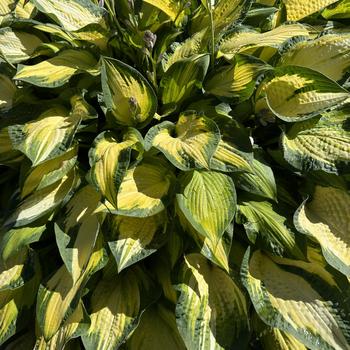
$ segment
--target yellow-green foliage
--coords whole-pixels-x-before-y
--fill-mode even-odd
[[[123,350],[343,350],[350,349],[350,25],[350,2],[346,0],[0,0],[0,348],[8,350],[59,350],[64,349]]]

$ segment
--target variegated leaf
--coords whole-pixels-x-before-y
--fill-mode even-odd
[[[146,217],[154,215],[164,210],[170,200],[173,190],[173,186],[175,178],[171,170],[161,160],[157,160],[150,158],[128,169],[120,185],[117,197],[117,206],[116,208],[107,203],[107,208],[116,214],[135,217]]]
[[[53,88],[61,86],[67,83],[72,76],[80,73],[87,72],[94,74],[97,74],[96,68],[97,62],[94,56],[90,52],[83,50],[79,50],[67,49],[60,52],[54,57],[43,61],[34,65],[18,65],[16,74],[14,77],[15,80],[20,80],[40,87]]]
[[[167,223],[166,212],[164,211],[158,214],[144,218],[123,216],[119,215],[112,215],[109,219],[109,227],[111,234],[108,244],[117,264],[118,272],[135,263],[145,258],[155,252],[163,245],[167,237],[166,235]]]
[[[30,57],[42,42],[42,40],[37,36],[33,34],[22,31],[14,30],[10,28],[2,28],[0,31],[0,55],[7,61],[11,63],[18,63],[26,60],[30,58]]]
[[[201,55],[195,55],[175,62],[166,72],[163,76],[160,82],[161,91],[160,93],[165,113],[178,109],[181,103],[193,95],[194,92],[201,87],[203,81],[208,69],[210,59],[208,54],[203,54]]]
[[[181,114],[176,124],[166,121],[150,129],[145,138],[145,147],[147,150],[154,147],[161,151],[171,163],[181,170],[189,170],[195,168],[209,168],[210,161],[220,141],[220,132],[216,124],[211,120],[203,115],[189,111]]]
[[[100,196],[91,185],[87,185],[79,190],[67,204],[62,213],[61,219],[56,221],[55,228],[56,240],[59,251],[64,262],[73,279],[75,284],[85,271],[91,255],[92,254],[100,227],[100,221],[98,216],[94,212],[99,204]]]
[[[65,265],[62,265],[46,283],[40,285],[37,297],[36,315],[38,324],[40,328],[41,334],[46,342],[50,341],[59,330],[64,323],[73,313],[78,305],[85,285],[92,274],[103,267],[107,261],[106,254],[102,245],[103,244],[101,236],[97,241],[83,275],[74,284],[72,278]]]
[[[280,63],[282,65],[291,65],[307,67],[323,74],[331,79],[338,81],[344,76],[350,66],[350,33],[345,33],[343,34],[332,34],[324,35],[314,40],[304,41],[299,42],[281,56]]]
[[[152,87],[144,77],[135,69],[119,60],[108,58],[103,58],[101,71],[102,87],[106,106],[111,112],[113,120],[120,124],[129,126],[142,127],[149,123],[153,117],[157,109],[157,99]]]
[[[294,219],[295,225],[300,232],[308,235],[319,242],[326,260],[332,266],[340,271],[347,276],[350,277],[350,240],[348,232],[350,224],[350,217],[348,209],[350,204],[350,196],[346,191],[331,187],[316,186],[311,201],[305,200],[295,214]]]
[[[210,264],[204,257],[198,254],[186,255],[180,273],[177,288],[180,294],[176,306],[176,320],[178,328],[186,346],[189,349],[222,349],[233,348],[239,344],[245,344],[248,330],[247,317],[248,311],[246,297],[239,284],[225,272],[219,268]]]
[[[95,140],[93,146],[89,152],[89,159],[91,167],[91,178],[93,183],[103,196],[105,198],[116,207],[117,205],[117,197],[118,189],[129,165],[130,159],[130,154],[132,149],[141,151],[143,141],[141,135],[136,129],[130,128],[123,134],[123,139],[119,142],[115,134],[111,132],[102,132]]]
[[[120,347],[122,343],[126,340],[138,324],[140,315],[148,305],[158,295],[154,291],[154,285],[152,281],[140,268],[136,267],[128,270],[118,275],[114,271],[112,272],[107,270],[104,277],[98,284],[91,297],[91,306],[92,312],[90,316],[91,320],[91,325],[86,335],[81,336],[86,350],[112,350]]]
[[[286,66],[275,68],[275,77],[264,86],[267,102],[269,107],[274,114],[281,119],[288,122],[305,120],[318,114],[328,109],[333,108],[342,103],[349,98],[350,94],[347,90],[343,88],[335,82],[322,74],[308,68],[295,66]]]
[[[264,322],[283,331],[288,332],[307,347],[313,350],[323,348],[341,350],[350,348],[349,341],[349,326],[346,320],[349,313],[346,300],[349,296],[342,295],[324,280],[301,268],[289,270],[284,263],[284,259],[278,259],[278,263],[260,251],[256,251],[251,256],[247,251],[242,268],[242,278],[257,312]]]
[[[350,169],[350,132],[348,128],[349,118],[349,108],[340,109],[328,113],[324,113],[320,116],[295,124],[282,135],[282,143],[284,158],[293,166],[298,169],[303,171],[322,170],[327,172],[336,174],[349,173]]]
[[[306,3],[302,0],[282,0],[286,8],[287,14],[287,20],[292,21],[296,21],[304,18],[314,13],[319,11],[328,6],[338,1],[339,0],[324,0],[310,1]]]
[[[23,124],[15,124],[8,127],[10,137],[14,148],[22,152],[32,161],[32,165],[36,166],[46,161],[61,155],[67,151],[73,142],[73,138],[80,122],[79,116],[69,115],[64,107],[54,107],[44,112],[36,119]]]
[[[197,232],[207,238],[215,244],[220,240],[231,222],[235,214],[236,204],[236,194],[234,184],[230,177],[222,173],[207,171],[190,171],[182,174],[179,180],[181,186],[179,191],[176,195],[178,209],[185,217]]]
[[[46,14],[68,31],[74,31],[82,28],[90,24],[95,23],[103,25],[104,21],[105,10],[90,0],[72,0],[68,1],[62,0],[30,0],[38,10]]]

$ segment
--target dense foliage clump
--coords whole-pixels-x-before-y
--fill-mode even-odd
[[[327,0],[201,0],[0,0],[0,334],[0,344],[3,349],[173,350],[290,349],[350,349],[350,195],[349,191],[350,157],[350,1]]]

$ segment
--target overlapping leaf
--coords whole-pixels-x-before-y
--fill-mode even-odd
[[[247,198],[238,204],[239,221],[244,225],[248,238],[254,243],[256,243],[266,247],[275,254],[280,255],[285,255],[287,254],[296,257],[302,258],[303,254],[297,244],[295,235],[291,229],[286,224],[286,218],[279,214],[274,208],[272,204],[267,201],[250,200]]]
[[[181,170],[189,170],[195,168],[209,168],[210,161],[217,147],[220,140],[220,133],[218,128],[214,122],[203,115],[198,114],[189,111],[181,114],[176,124],[166,121],[150,129],[145,138],[145,148],[149,150],[152,146],[160,150],[166,156],[168,160]]]
[[[347,209],[350,203],[350,195],[346,192],[337,188],[316,186],[312,201],[305,201],[300,207],[294,216],[295,224],[299,231],[308,235],[319,242],[322,248],[323,253],[328,263],[349,277],[350,273],[350,244],[348,236],[348,229],[350,220]]]
[[[337,174],[349,172],[349,159],[350,155],[349,140],[350,134],[348,128],[348,108],[341,110],[337,110],[329,113],[325,113],[318,117],[302,122],[294,124],[282,137],[282,144],[285,159],[296,168],[304,171],[319,170]]]
[[[46,14],[59,24],[66,30],[73,31],[80,29],[92,23],[103,24],[105,11],[91,0],[73,0],[68,2],[63,0],[54,1],[52,0],[31,0],[38,10]]]
[[[286,8],[287,14],[287,20],[296,21],[301,19],[323,9],[324,8],[338,1],[336,0],[322,0],[311,2],[304,3],[303,0],[282,0]]]
[[[232,279],[228,274],[217,267],[211,265],[205,258],[198,254],[192,254],[186,256],[181,270],[177,287],[180,293],[176,308],[177,325],[181,335],[187,348],[198,348],[225,349],[229,347],[238,346],[238,344],[245,344],[245,337],[248,330],[248,326],[246,318],[247,312],[247,303],[243,292],[239,284]],[[223,288],[216,288],[219,284]]]
[[[290,272],[284,264],[284,259],[279,259],[277,263],[260,251],[256,251],[249,257],[247,253],[242,268],[243,280],[256,310],[260,317],[269,325],[289,333],[308,347],[315,350],[321,347],[328,349],[349,349],[348,328],[347,317],[349,313],[346,303],[346,297],[335,290],[325,280],[316,277],[302,268]]]
[[[249,98],[253,93],[258,76],[262,74],[270,68],[262,61],[251,56],[240,55],[236,55],[233,64],[229,66],[222,66],[210,76],[207,79],[204,87],[207,92],[221,99],[225,100],[241,102]]]
[[[35,65],[19,65],[17,69],[17,73],[13,79],[24,81],[37,86],[53,88],[66,84],[73,75],[85,72],[96,73],[96,68],[97,62],[94,57],[89,51],[77,50],[72,50],[70,49],[59,52],[57,56],[41,62]]]
[[[203,236],[208,238],[214,242],[218,242],[231,222],[235,214],[236,200],[236,194],[233,182],[229,176],[221,173],[209,171],[199,171],[195,170],[183,174],[180,180],[181,188],[179,192],[176,196],[178,208],[194,228]]]
[[[111,236],[108,243],[112,253],[116,261],[119,272],[131,265],[145,258],[155,252],[163,245],[167,237],[166,234],[167,225],[166,220],[166,212],[164,211],[158,214],[144,218],[115,215],[110,217],[110,224]]]
[[[40,285],[37,298],[37,307],[36,314],[41,333],[45,341],[49,341],[63,325],[65,320],[72,315],[77,307],[85,285],[91,275],[98,270],[103,267],[106,262],[106,258],[101,239],[98,239],[85,270],[79,279],[74,284],[72,277],[64,264],[60,267],[45,285]]]
[[[32,165],[34,166],[63,154],[71,145],[77,128],[80,122],[80,118],[73,115],[69,115],[65,109],[61,107],[54,107],[41,114],[38,119],[32,121],[24,124],[11,125],[8,129],[9,134],[14,148],[22,152],[32,161]]]
[[[157,162],[151,158],[129,168],[126,173],[120,185],[117,197],[117,207],[110,206],[107,202],[107,207],[115,213],[126,216],[139,217],[146,217],[154,215],[164,210],[173,191],[174,176],[171,170],[162,162]]]
[[[129,337],[131,333],[137,326],[141,313],[157,294],[154,291],[154,285],[147,275],[140,268],[132,268],[124,273],[117,275],[110,271],[106,271],[104,278],[100,281],[91,297],[91,302],[92,312],[90,316],[91,320],[91,325],[86,335],[82,337],[84,345],[86,349],[92,349],[101,350],[118,348]]]
[[[89,150],[89,159],[91,167],[91,178],[94,184],[99,190],[104,198],[105,198],[117,208],[117,197],[118,189],[129,165],[130,159],[130,154],[132,149],[138,150],[142,144],[142,137],[136,129],[130,128],[123,134],[123,139],[120,143],[112,132],[104,132],[95,139],[93,147]]]
[[[122,62],[111,58],[104,58],[102,61],[101,75],[103,92],[105,96],[105,103],[107,107],[111,112],[117,123],[129,126],[143,126],[151,120],[157,109],[157,98],[151,86],[148,82],[137,70]]]
[[[345,33],[343,34],[332,34],[324,35],[314,40],[299,42],[284,54],[280,60],[280,64],[285,65],[293,65],[306,67],[317,71],[336,81],[340,80],[344,75],[350,66],[350,34]]]
[[[42,42],[40,38],[33,34],[22,31],[15,31],[10,28],[2,28],[0,31],[0,55],[10,63],[18,63],[26,60],[30,58],[30,57]]]
[[[205,54],[197,55],[177,61],[166,71],[160,83],[161,88],[161,100],[164,106],[165,111],[176,109],[181,102],[189,98],[195,90],[201,88],[205,76],[209,65],[209,55]]]
[[[267,103],[272,112],[278,117],[286,121],[299,121],[307,119],[327,109],[335,107],[349,98],[349,92],[332,80],[322,74],[308,68],[304,68],[296,66],[286,66],[284,67],[279,67],[275,69],[275,77],[265,85],[265,90]]]
[[[252,29],[253,28],[240,27],[225,35],[220,43],[218,55],[219,57],[223,56],[227,59],[232,59],[236,53],[240,52],[247,53],[253,53],[258,49],[264,47],[279,49],[285,41],[294,37],[309,37],[309,32],[307,27],[298,23],[293,24],[284,24],[264,33],[261,33]]]

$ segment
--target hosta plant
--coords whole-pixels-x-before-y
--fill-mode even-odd
[[[0,343],[2,349],[173,350],[264,349],[269,350],[350,349],[350,103],[350,26],[349,0],[216,0],[0,0],[0,226]]]

